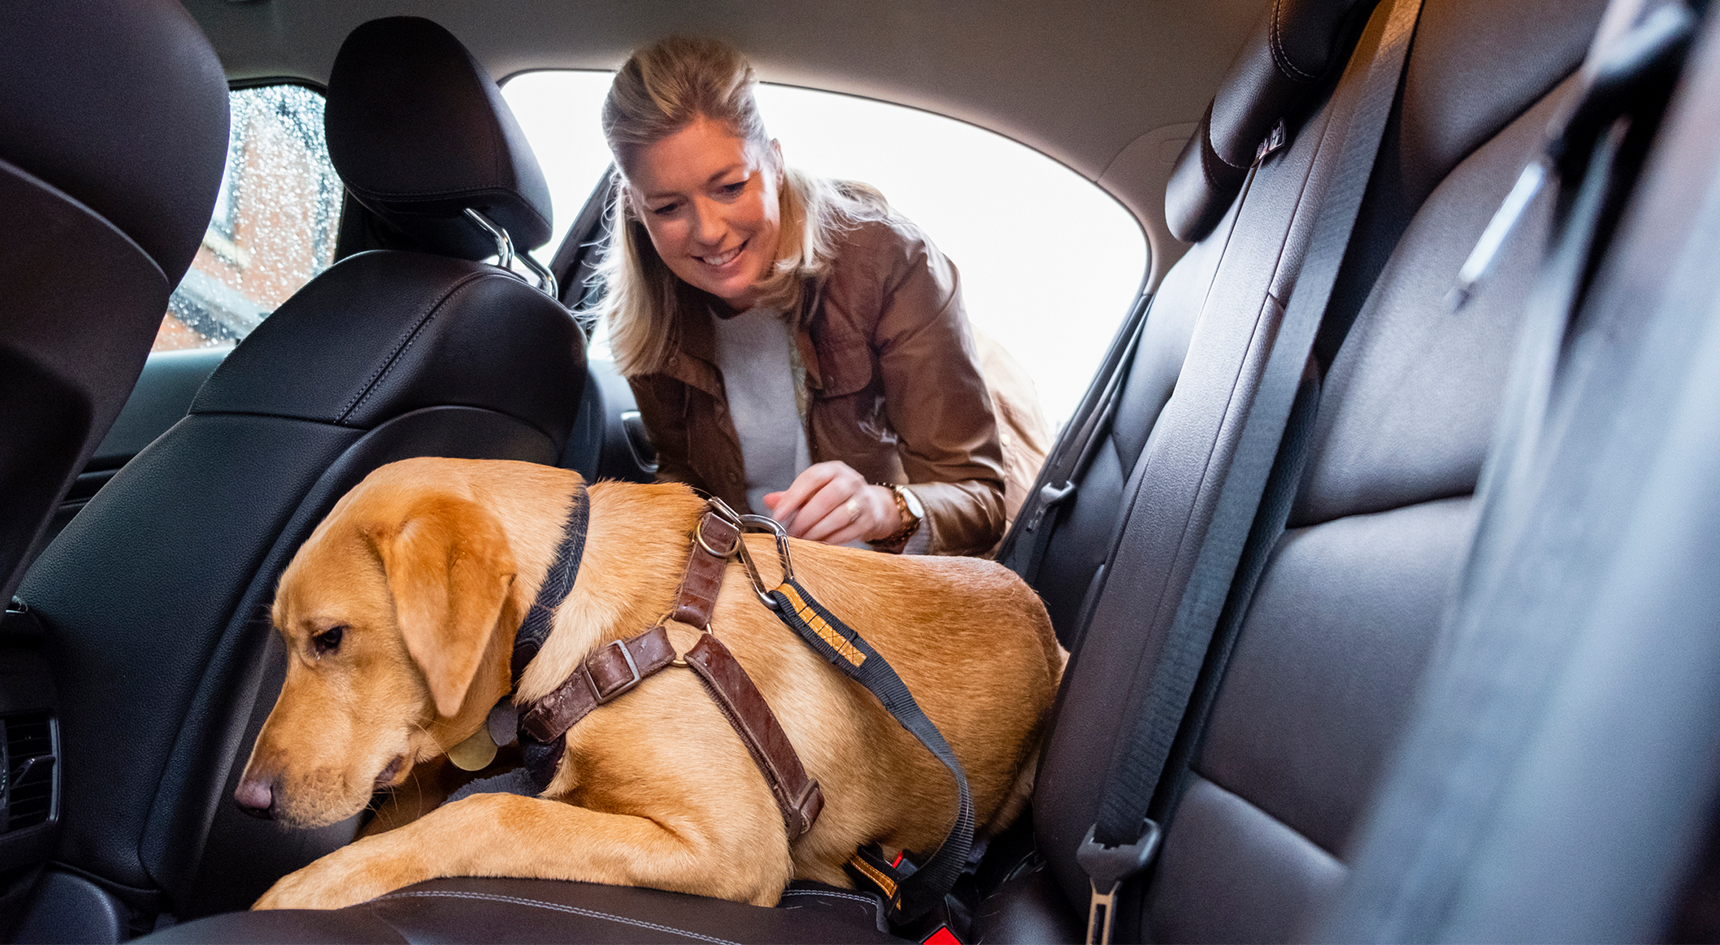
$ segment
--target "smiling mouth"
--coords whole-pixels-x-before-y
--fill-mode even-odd
[[[727,252],[712,256],[701,256],[695,257],[707,265],[714,267],[721,267],[736,259],[746,246],[748,241],[743,242]]]

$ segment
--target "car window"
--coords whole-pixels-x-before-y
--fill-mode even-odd
[[[1034,379],[1047,420],[1058,426],[1073,412],[1108,344],[1135,299],[1147,270],[1147,244],[1140,226],[1123,206],[1084,177],[1027,146],[981,128],[924,111],[856,97],[783,86],[760,85],[757,97],[768,131],[780,141],[786,160],[811,172],[877,186],[900,212],[917,223],[959,267],[966,308],[974,324],[1006,348]],[[522,74],[504,84],[504,93],[545,169],[555,205],[556,238],[536,255],[547,261],[611,160],[600,133],[599,113],[613,74],[587,71],[544,71]],[[593,357],[605,355],[601,336],[593,340]]]
[[[234,345],[295,291],[332,263],[343,188],[329,160],[324,134],[324,97],[317,92],[294,84],[237,89],[230,93],[231,121],[227,162],[212,219],[191,267],[172,297],[154,345],[156,351]]]

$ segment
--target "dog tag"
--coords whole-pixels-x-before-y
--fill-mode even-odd
[[[488,729],[484,727],[471,737],[449,749],[448,756],[455,765],[464,771],[478,771],[489,765],[497,755],[497,746],[490,736]]]
[[[517,737],[519,714],[510,697],[503,697],[492,709],[486,721],[486,727],[493,742],[499,747],[512,743]]]

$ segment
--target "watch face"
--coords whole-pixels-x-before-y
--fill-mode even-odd
[[[922,503],[911,488],[901,487],[900,493],[909,512],[917,519],[924,519],[924,511]]]

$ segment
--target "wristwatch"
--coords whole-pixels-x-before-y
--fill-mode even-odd
[[[922,503],[912,491],[899,484],[881,484],[890,490],[894,498],[902,523],[897,530],[884,538],[868,542],[873,547],[878,550],[899,553],[919,528],[923,519],[924,511]]]

